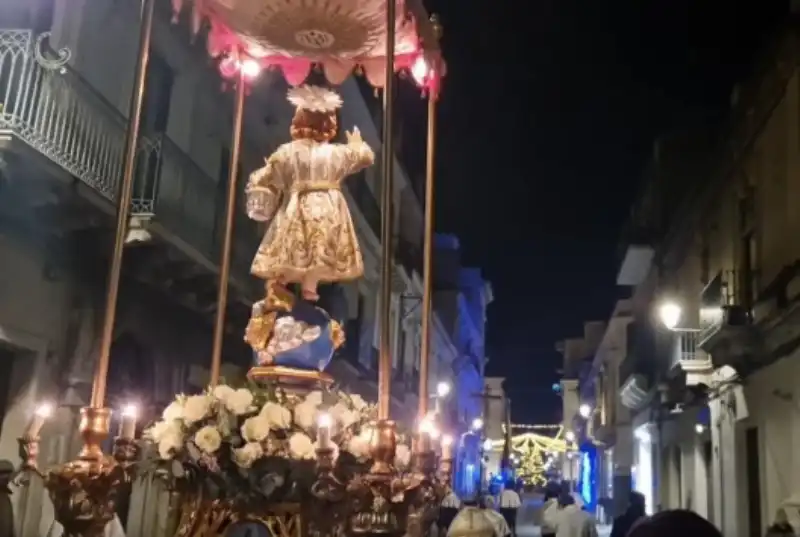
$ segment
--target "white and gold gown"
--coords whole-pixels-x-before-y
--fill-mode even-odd
[[[360,277],[364,270],[362,255],[348,206],[341,189],[342,179],[371,165],[374,161],[374,153],[366,143],[358,139],[344,144],[320,143],[310,140],[296,140],[281,146],[268,159],[265,166],[252,174],[247,185],[248,215],[251,219],[270,222],[251,266],[251,274],[263,279],[273,279],[286,283],[301,283],[304,289],[316,290],[317,282],[333,282],[350,280]]]

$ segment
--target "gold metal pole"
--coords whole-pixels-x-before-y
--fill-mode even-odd
[[[381,207],[382,212],[381,225],[381,267],[379,352],[379,393],[378,420],[389,420],[391,389],[391,315],[393,251],[392,243],[394,179],[393,124],[394,90],[394,72],[396,21],[396,0],[389,0],[387,4],[386,17],[387,30],[385,78],[383,100],[383,114],[381,160],[383,177]]]
[[[228,300],[229,276],[230,272],[232,241],[235,217],[238,174],[240,156],[245,94],[245,75],[240,67],[236,88],[230,161],[226,206],[224,235],[221,253],[216,315],[213,339],[211,368],[210,373],[210,386],[218,385],[220,375],[226,311]]]
[[[429,365],[431,338],[432,311],[433,271],[434,215],[434,203],[435,187],[434,183],[436,119],[436,95],[430,94],[428,100],[426,173],[423,256],[423,284],[421,318],[421,347],[419,376],[419,395],[418,416],[421,421],[428,414],[429,384]]]
[[[104,408],[111,348],[115,321],[125,240],[128,228],[141,116],[149,58],[155,0],[144,0],[142,7],[142,15],[134,83],[128,112],[129,124],[126,134],[121,182],[117,194],[117,217],[115,237],[108,278],[104,318],[101,337],[99,356],[94,378],[90,406],[95,409]]]

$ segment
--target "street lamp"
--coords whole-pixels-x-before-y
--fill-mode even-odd
[[[677,326],[681,318],[682,312],[681,306],[675,302],[671,301],[663,302],[659,307],[658,312],[660,320],[667,329],[672,330]]]
[[[478,431],[482,429],[484,424],[484,422],[482,418],[476,418],[472,420],[471,429],[474,431]]]
[[[580,415],[583,419],[587,419],[591,416],[592,412],[592,407],[589,405],[584,403],[580,405],[579,409],[579,413]]]

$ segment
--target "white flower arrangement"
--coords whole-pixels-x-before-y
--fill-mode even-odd
[[[162,419],[152,424],[145,432],[145,453],[150,453],[143,463],[143,473],[154,473],[168,479],[173,486],[199,487],[212,496],[249,501],[277,500],[313,484],[317,446],[317,421],[323,412],[331,416],[330,446],[333,450],[338,469],[346,477],[365,470],[369,460],[377,406],[368,403],[360,396],[338,391],[312,391],[304,396],[285,393],[279,389],[257,387],[236,389],[226,385],[221,385],[198,395],[179,395],[163,412]],[[408,468],[411,450],[401,443],[397,448],[396,465],[402,469]]]

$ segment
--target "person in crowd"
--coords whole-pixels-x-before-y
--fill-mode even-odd
[[[690,537],[723,537],[721,532],[711,523],[700,515],[688,510],[666,510],[649,517],[640,518],[630,530],[626,537]]]
[[[645,510],[646,501],[644,495],[638,492],[631,492],[627,509],[623,514],[616,518],[613,522],[612,529],[609,537],[626,537],[636,522],[646,516],[646,508]]]
[[[562,494],[559,498],[558,503],[560,508],[555,518],[555,523],[556,537],[598,537],[596,522],[592,516],[576,504],[575,497],[571,494]]]
[[[437,520],[438,531],[439,529],[438,535],[445,535],[449,527],[461,508],[462,502],[452,489],[449,489],[448,492],[442,502],[439,512],[439,516]]]
[[[522,504],[520,496],[515,489],[517,485],[513,479],[509,479],[506,483],[500,495],[500,502],[499,511],[509,526],[512,536],[516,537],[516,523],[518,511]]]
[[[464,498],[463,505],[465,506],[459,511],[447,530],[446,537],[507,537],[504,535],[497,535],[497,529],[484,508],[483,502],[474,497]]]
[[[547,488],[544,493],[544,500],[542,510],[541,533],[542,537],[555,537],[556,533],[555,526],[559,508],[558,499],[559,495],[558,491],[551,488]]]
[[[15,469],[13,464],[7,460],[0,460],[0,537],[14,537],[15,533],[14,524],[14,516],[12,500],[12,491],[10,486],[15,474]]]
[[[511,528],[504,518],[496,509],[495,497],[488,495],[483,498],[484,513],[493,525],[494,529],[494,537],[508,537],[511,533]]]
[[[774,523],[767,528],[766,537],[795,537],[796,535],[793,527],[789,522],[788,517],[784,508],[779,508],[776,513]]]

